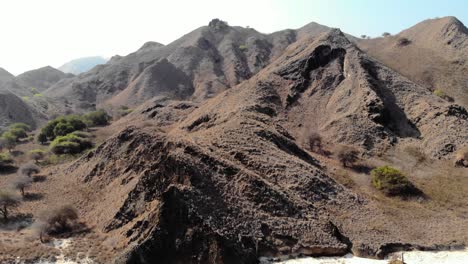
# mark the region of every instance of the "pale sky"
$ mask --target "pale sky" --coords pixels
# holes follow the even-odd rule
[[[392,1],[358,0],[238,0],[231,1],[215,0],[170,0],[164,1],[152,0],[0,0],[0,23],[1,27],[0,54],[0,66],[14,74],[49,65],[57,67],[70,60],[82,57],[99,56],[109,57],[116,54],[125,55],[136,50],[147,41],[155,41],[166,44],[199,27],[207,24],[212,18],[219,18],[226,21],[231,25],[250,26],[261,32],[268,33],[287,28],[298,28],[312,21],[332,27],[338,27],[348,33],[358,36],[362,34],[378,36],[384,31],[396,33],[424,19],[450,15],[458,17],[465,25],[468,21],[468,0],[396,0]]]

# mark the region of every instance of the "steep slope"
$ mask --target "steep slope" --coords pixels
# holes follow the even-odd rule
[[[5,83],[12,80],[14,77],[14,75],[13,75],[7,71],[2,68],[0,68],[0,87]]]
[[[111,105],[117,106],[124,105],[135,106],[155,96],[166,96],[173,99],[192,99],[198,101],[211,97],[249,78],[278,57],[287,46],[303,36],[311,36],[328,28],[315,24],[311,24],[297,31],[287,30],[267,35],[258,32],[253,29],[228,26],[225,22],[215,19],[207,26],[199,28],[166,46],[149,42],[136,52],[124,57],[117,56],[112,58],[108,64],[97,67],[91,71],[65,83],[59,83],[48,90],[46,94],[53,97],[66,97],[68,101],[73,102],[78,108],[87,106],[92,107],[96,105],[106,106]]]
[[[21,99],[12,93],[11,92],[0,89],[0,131],[4,130],[6,127],[12,123],[18,122],[22,122],[35,127],[36,123],[33,112],[29,106]]]
[[[365,40],[358,40],[357,43],[359,47],[388,66],[416,82],[427,87],[431,90],[439,89],[443,91],[457,102],[468,108],[468,29],[458,20],[454,17],[445,17],[438,19],[430,19],[422,22],[394,36]]]
[[[99,56],[96,56],[92,57],[88,57],[76,59],[66,63],[57,69],[65,73],[70,73],[76,75],[86,72],[98,65],[104,64],[108,61],[104,58]]]
[[[343,254],[351,250],[358,255],[381,256],[397,248],[417,246],[429,248],[442,244],[467,242],[467,221],[465,217],[431,211],[422,217],[409,217],[395,225],[397,218],[385,212],[386,205],[356,194],[334,181],[330,176],[331,172],[301,147],[304,134],[318,129],[332,142],[354,144],[371,153],[385,144],[405,144],[404,140],[413,140],[422,144],[427,152],[439,157],[447,157],[451,153],[444,144],[453,144],[453,150],[464,144],[468,131],[466,110],[446,102],[368,57],[347,40],[338,29],[312,39],[304,39],[289,47],[280,58],[251,78],[203,103],[170,101],[160,98],[146,103],[125,119],[115,124],[115,129],[123,127],[122,131],[68,168],[66,175],[74,175],[78,182],[96,190],[82,205],[81,211],[90,224],[108,234],[110,241],[120,241],[115,250],[124,253],[116,262],[125,263],[257,263],[258,257],[288,255],[332,255]],[[412,213],[410,209],[400,209],[403,215]],[[429,230],[422,223],[431,223]]]

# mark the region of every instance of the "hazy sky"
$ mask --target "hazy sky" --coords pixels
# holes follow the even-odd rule
[[[214,0],[169,0],[165,1],[151,0],[0,0],[0,13],[1,37],[0,44],[0,66],[14,74],[48,65],[58,67],[70,60],[81,57],[100,55],[108,57],[116,54],[125,55],[136,50],[147,41],[156,41],[166,44],[198,27],[205,25],[213,18],[219,18],[226,21],[231,25],[249,26],[266,33],[288,28],[298,28],[312,21],[332,27],[338,27],[348,33],[358,36],[362,34],[377,36],[385,31],[396,33],[424,19],[451,15],[457,17],[466,24],[468,20],[468,0],[395,0],[389,1],[379,0],[241,0],[228,1]]]

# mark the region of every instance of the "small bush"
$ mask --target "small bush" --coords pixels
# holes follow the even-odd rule
[[[346,146],[340,146],[337,150],[336,155],[338,159],[342,164],[345,167],[351,167],[359,158],[359,151],[356,149],[352,147]]]
[[[17,139],[13,134],[9,132],[4,132],[0,138],[0,144],[2,148],[6,148],[10,151],[15,148],[15,147],[17,143]]]
[[[381,34],[383,35],[381,36],[386,37],[390,36],[392,35],[388,32],[385,32]]]
[[[31,130],[31,127],[29,125],[22,123],[15,123],[11,125],[10,124],[9,129],[22,129],[28,132],[32,131]]]
[[[0,168],[8,166],[13,163],[13,161],[8,153],[0,153]]]
[[[72,232],[75,228],[79,226],[78,219],[78,212],[73,206],[67,205],[68,206],[63,206],[57,209],[52,210],[43,212],[40,214],[39,219],[42,223],[41,228],[41,241],[43,234],[51,236]]]
[[[13,182],[13,188],[14,188],[20,191],[22,196],[24,197],[25,195],[25,189],[31,186],[32,182],[32,178],[25,175],[21,175],[20,173]]]
[[[311,151],[316,152],[318,153],[322,151],[322,139],[321,135],[315,132],[313,132],[309,135],[308,139],[309,147]]]
[[[36,174],[40,172],[40,168],[36,165],[34,163],[30,162],[30,163],[23,164],[18,170],[18,174],[20,175],[24,175],[30,177],[34,174]]]
[[[57,137],[54,141],[52,141],[50,145],[51,151],[55,154],[75,154],[79,153],[88,148],[92,148],[93,144],[90,139],[82,137],[72,134],[67,134],[69,135]]]
[[[398,45],[401,46],[406,46],[410,44],[411,44],[411,42],[408,38],[402,37],[400,37],[397,42],[398,42]]]
[[[75,129],[71,124],[67,123],[58,123],[54,128],[53,133],[55,137],[62,136],[64,136],[74,131],[75,131]]]
[[[245,51],[248,49],[246,45],[240,45],[239,48],[240,49],[238,50]]]
[[[34,149],[29,152],[29,157],[34,160],[36,161],[36,164],[39,160],[43,160],[46,154],[47,153],[43,150],[39,149]]]
[[[111,116],[108,115],[106,111],[102,110],[96,110],[98,111],[91,112],[87,114],[84,115],[84,119],[88,126],[103,126],[108,125],[110,120],[111,120]]]
[[[400,195],[408,195],[415,194],[416,188],[408,179],[403,173],[396,169],[389,166],[384,166],[376,168],[371,171],[372,185],[377,189],[383,192],[387,195],[391,196]]]
[[[64,117],[59,117],[53,120],[49,121],[47,125],[41,129],[41,142],[45,142],[45,138],[52,140],[59,136],[63,136],[75,131],[85,129],[87,126],[80,115],[69,115]]]
[[[8,132],[12,134],[16,139],[17,142],[20,139],[26,138],[27,136],[27,131],[22,128],[10,128]]]
[[[7,221],[9,216],[9,212],[20,204],[20,199],[17,195],[12,192],[5,190],[0,190],[0,215],[1,213],[4,220],[5,221]]]
[[[47,136],[43,133],[41,133],[43,132],[39,133],[37,137],[37,141],[41,144],[45,144],[48,140]]]

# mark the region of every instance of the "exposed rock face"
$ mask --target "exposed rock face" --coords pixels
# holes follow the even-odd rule
[[[153,42],[147,43],[136,52],[124,57],[113,57],[108,64],[97,67],[91,71],[72,80],[58,83],[46,92],[48,96],[59,98],[65,97],[79,110],[84,107],[106,106],[111,105],[117,106],[124,105],[135,106],[155,96],[167,95],[167,88],[174,84],[170,78],[161,78],[155,83],[147,80],[152,79],[156,69],[162,64],[167,68],[179,71],[178,75],[184,75],[182,85],[176,87],[179,91],[170,95],[171,99],[188,99],[199,101],[209,98],[249,78],[262,69],[281,54],[287,46],[299,39],[316,35],[329,28],[316,24],[311,24],[298,30],[287,30],[267,35],[258,32],[253,29],[229,26],[226,22],[216,19],[207,26],[199,28],[166,46]],[[131,97],[136,94],[140,96]]]
[[[421,229],[420,224],[409,222],[395,230],[383,210],[374,203],[361,197],[334,181],[324,167],[301,147],[301,142],[310,130],[318,130],[332,142],[354,144],[372,153],[385,144],[398,144],[400,139],[410,139],[421,143],[424,150],[436,157],[446,157],[463,145],[468,132],[467,117],[465,108],[444,101],[425,89],[383,66],[359,50],[337,29],[313,39],[303,39],[292,45],[274,62],[249,79],[203,103],[174,102],[160,97],[138,108],[127,118],[116,124],[126,128],[70,167],[68,171],[87,184],[100,187],[99,201],[90,201],[88,211],[97,227],[122,241],[126,250],[116,262],[123,263],[257,263],[258,256],[303,255],[340,255],[352,250],[356,255],[378,256],[384,251],[388,252],[395,241],[404,244],[431,245],[446,242],[436,234],[445,229],[444,223],[435,224],[421,236],[412,236],[414,229]],[[377,230],[368,226],[373,220],[382,223]],[[453,235],[459,240],[464,235]]]
[[[468,29],[458,20],[454,17],[445,17],[438,19],[429,19],[401,32],[395,36],[356,41],[360,48],[386,65],[396,70],[413,81],[425,86],[432,91],[437,89],[443,91],[456,102],[468,108]]]

